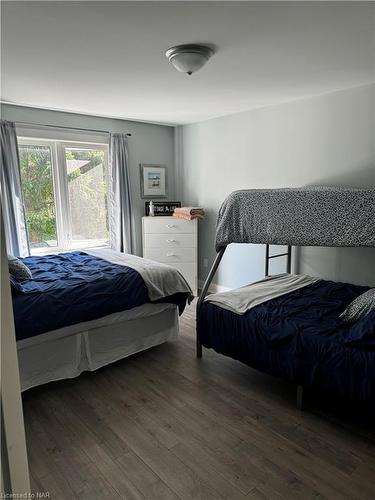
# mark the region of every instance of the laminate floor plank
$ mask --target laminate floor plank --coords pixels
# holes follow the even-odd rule
[[[141,500],[145,498],[143,494],[139,491],[128,476],[119,465],[112,457],[110,451],[106,446],[106,441],[101,441],[96,439],[96,435],[88,428],[72,409],[71,405],[67,404],[56,395],[49,394],[49,397],[46,398],[50,408],[54,413],[55,418],[68,429],[72,440],[78,440],[85,452],[96,466],[100,473],[118,494],[122,498],[129,500]]]
[[[147,380],[142,377],[138,382],[143,388],[142,393],[142,411],[150,413],[178,441],[188,446],[195,445],[195,455],[200,454],[199,463],[212,462],[218,472],[222,473],[233,486],[245,493],[255,485],[254,468],[251,475],[247,470],[242,470],[242,464],[233,462],[228,455],[227,459],[222,461],[222,454],[243,442],[218,423],[213,416],[203,415],[185,404],[183,408],[175,407],[159,396],[157,391],[152,391],[152,381],[149,382],[151,388],[148,392]],[[117,374],[120,386],[121,374]],[[153,437],[158,438],[157,434],[153,433]],[[217,450],[222,453],[217,456]],[[216,460],[219,455],[220,460]],[[233,496],[237,492],[233,491]],[[129,369],[126,374],[129,375]]]
[[[210,415],[213,407],[218,424],[223,424],[228,426],[234,432],[238,432],[245,441],[251,437],[251,430],[260,424],[255,420],[250,424],[246,422],[242,415],[238,412],[238,408],[231,406],[227,401],[223,404],[218,397],[214,399],[207,397],[210,402],[210,406],[201,406],[204,415],[203,418]],[[301,450],[292,445],[294,443],[288,443],[289,445],[286,450],[285,456],[283,456],[281,462],[284,463],[286,459],[293,458],[292,465],[295,466],[296,462],[299,463],[300,455],[302,455],[304,450]],[[236,454],[236,450],[231,449],[231,460],[234,460],[237,472],[241,474],[241,464],[250,464],[243,457],[235,461]],[[258,456],[267,455],[267,450],[268,442],[266,438],[269,434],[268,432],[263,438],[263,445],[266,449],[261,448],[256,452]],[[189,394],[185,394],[184,391],[186,384],[182,384],[177,390],[179,397],[189,397]],[[148,362],[146,370],[150,370],[153,374],[156,368],[151,366]],[[318,463],[323,473],[326,471],[326,464]],[[281,446],[285,441],[288,442],[284,437],[277,442]],[[196,393],[195,403],[200,404],[201,400]],[[260,425],[260,432],[264,434],[264,428]],[[162,374],[159,373],[157,377],[161,380]],[[225,461],[227,457],[223,456],[221,460]],[[307,456],[308,452],[305,452],[308,460],[312,460]],[[254,471],[254,463],[250,470]],[[340,470],[336,472],[340,475]],[[245,443],[244,447],[248,446]]]
[[[68,483],[75,497],[83,500],[106,499],[117,499],[122,498],[100,472],[96,465],[90,458],[89,454],[85,452],[83,445],[80,440],[76,438],[69,426],[63,426],[55,417],[53,413],[46,404],[38,405],[35,401],[30,405],[35,415],[33,420],[37,420],[42,429],[37,436],[43,447],[43,443],[47,450],[49,459],[53,461],[56,466]],[[43,476],[40,480],[43,484]]]
[[[97,499],[126,500],[208,500],[212,499],[305,500],[375,500],[375,436],[373,415],[360,414],[350,407],[338,407],[312,398],[308,410],[300,413],[295,407],[295,387],[291,384],[277,380],[209,350],[204,350],[202,359],[195,358],[195,304],[188,306],[180,320],[180,337],[178,341],[167,343],[75,379],[49,384],[26,392],[23,396],[26,433],[33,492],[49,492],[52,500],[93,500]]]
[[[246,498],[244,494],[227,480],[225,476],[221,474],[220,469],[214,462],[210,460],[210,457],[206,455],[205,460],[200,460],[204,455],[198,443],[188,445],[180,443],[172,448],[172,453],[178,457],[181,461],[198,474],[203,476],[214,489],[218,497],[218,498],[226,500],[243,500]]]
[[[151,500],[157,499],[170,500],[177,500],[179,497],[154,473],[152,469],[147,466],[135,453],[130,452],[118,459],[117,461],[125,473],[142,493],[146,499]]]
[[[113,399],[111,407],[105,403],[107,392],[93,391],[94,387],[99,388],[98,383],[90,387],[90,382],[87,378],[81,405],[92,409],[100,419],[112,428],[115,434],[119,436],[136,455],[173,491],[180,497],[188,499],[216,499],[221,498],[205,479],[185,465],[170,452],[163,444],[158,441],[152,429],[148,425],[142,424],[135,418],[130,408],[123,406]]]
[[[210,389],[218,392],[222,398],[226,395],[231,405],[235,405],[243,408],[247,408],[249,412],[245,418],[250,419],[262,420],[265,426],[269,426],[271,430],[277,429],[277,432],[288,437],[304,448],[323,457],[329,463],[336,465],[341,469],[345,470],[349,473],[353,472],[361,459],[355,454],[348,450],[347,443],[333,438],[329,439],[329,432],[324,436],[306,426],[301,425],[301,417],[296,411],[288,413],[289,418],[285,420],[285,414],[280,412],[280,408],[270,406],[269,401],[259,401],[254,394],[244,394],[227,381],[229,380],[220,375],[215,377],[211,377],[203,383],[210,385]],[[179,371],[180,375],[186,376],[186,363],[183,372]],[[171,360],[172,365],[168,364],[173,371],[175,363]],[[156,360],[156,354],[150,353],[151,356]]]

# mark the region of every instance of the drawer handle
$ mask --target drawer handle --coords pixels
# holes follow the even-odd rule
[[[167,253],[166,256],[169,257],[173,257],[177,255],[174,253]]]
[[[169,228],[176,228],[176,225],[172,224],[167,224],[166,227]]]
[[[169,243],[175,243],[178,241],[175,239],[167,239],[166,242]]]

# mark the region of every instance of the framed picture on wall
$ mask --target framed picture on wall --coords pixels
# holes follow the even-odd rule
[[[150,164],[141,164],[140,167],[141,195],[142,198],[156,199],[157,198],[167,198],[167,170],[165,166],[156,165]]]

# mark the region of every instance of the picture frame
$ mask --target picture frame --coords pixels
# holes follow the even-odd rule
[[[159,165],[153,164],[140,164],[141,197],[142,198],[152,199],[156,199],[167,198],[168,194],[167,187],[167,170],[166,166]]]
[[[165,202],[162,201],[158,202],[153,202],[154,208],[154,216],[172,216],[175,208],[180,208],[181,206],[181,202],[179,201],[169,201]],[[145,205],[145,215],[149,217],[149,208],[150,202],[146,200]]]

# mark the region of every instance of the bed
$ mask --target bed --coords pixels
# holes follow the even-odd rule
[[[13,292],[13,305],[22,390],[55,380],[75,377],[85,370],[95,370],[109,363],[169,340],[176,339],[178,334],[178,314],[183,312],[186,302],[192,299],[190,287],[178,272],[169,266],[107,249],[100,249],[81,252],[69,252],[55,255],[27,257],[22,259],[32,272],[33,279],[22,282],[21,289]]]
[[[291,272],[291,245],[375,247],[375,189],[312,188],[239,191],[231,194],[224,202],[219,212],[216,235],[217,256],[205,283],[197,305],[197,356],[202,357],[202,346],[231,357],[259,370],[295,383],[298,387],[297,406],[302,407],[302,387],[311,387],[342,397],[364,402],[375,407],[375,311],[353,324],[344,322],[339,316],[351,302],[369,288],[323,280],[315,280],[299,289],[265,300],[246,311],[234,312],[208,294],[209,288],[227,246],[232,243],[266,243],[266,276],[270,257],[269,244],[288,245],[287,258],[287,272]],[[228,292],[234,296],[238,291]]]

